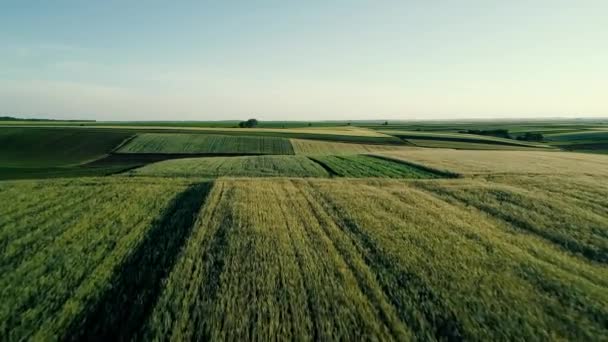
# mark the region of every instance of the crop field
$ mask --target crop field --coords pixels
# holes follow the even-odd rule
[[[127,144],[121,147],[118,151],[120,153],[159,153],[168,154],[173,153],[222,154],[283,154],[287,155],[294,154],[294,152],[289,139],[277,137],[251,136],[237,136],[194,134],[156,134],[148,133],[138,135]]]
[[[412,148],[407,146],[384,145],[378,144],[369,144],[347,143],[323,141],[296,139],[291,139],[291,143],[295,154],[300,155],[342,155],[363,154],[376,152],[393,151]]]
[[[598,155],[564,152],[516,151],[478,151],[435,149],[413,150],[394,152],[384,152],[379,155],[416,163],[435,169],[470,175],[479,174],[566,174],[608,175],[608,158]]]
[[[1,248],[0,265],[1,276],[0,339],[4,341],[29,339],[36,340],[61,339],[78,336],[83,317],[103,308],[100,301],[111,286],[141,276],[134,272],[120,276],[115,271],[118,266],[123,266],[132,258],[148,262],[163,262],[162,258],[134,255],[135,250],[150,249],[165,238],[165,244],[157,248],[172,248],[183,235],[179,230],[183,220],[187,220],[187,211],[201,202],[204,188],[199,185],[185,192],[189,185],[185,182],[116,180],[91,178],[81,180],[0,182],[0,243]],[[154,281],[154,272],[145,275],[148,281]],[[97,312],[111,318],[111,312]],[[152,236],[160,241],[146,241]],[[114,293],[121,297],[130,293]],[[174,229],[170,235],[167,229]],[[127,299],[123,304],[131,304]]]
[[[543,148],[492,143],[421,139],[450,148],[426,148],[409,145],[396,137],[354,126],[285,128],[232,129],[225,121],[214,128],[198,123],[162,123],[162,128],[146,130],[139,124],[117,124],[117,128],[99,128],[109,123],[79,123],[62,127],[0,127],[0,180],[0,199],[0,341],[85,341],[304,340],[441,341],[547,340],[608,341],[608,155],[559,151],[563,144],[602,143],[602,129],[586,123],[503,123],[514,130],[548,130]],[[394,124],[394,131],[437,128],[437,132],[413,131],[417,134],[470,135],[456,132],[463,127],[481,127],[489,123],[445,123]],[[392,126],[379,121],[369,126],[385,132]]]
[[[69,165],[76,165],[94,160],[110,152],[133,134],[122,132],[102,132],[94,130],[14,128],[0,128],[0,167],[22,167],[27,168],[64,166]]]
[[[529,232],[499,215],[493,216],[469,207],[466,202],[453,199],[451,181],[415,183],[411,184],[383,181],[223,180],[217,182],[197,220],[183,254],[173,270],[142,333],[145,339],[198,340],[303,339],[350,340],[362,337],[390,340],[439,339],[489,340],[502,338],[589,339],[605,335],[605,318],[608,314],[608,269],[550,239]],[[534,195],[542,201],[534,219],[551,220],[551,206],[557,204],[545,195]],[[574,224],[591,212],[574,202],[566,203],[580,211],[575,217],[564,217],[563,227]],[[469,180],[464,187],[473,189],[487,185]],[[600,250],[603,242],[596,234],[591,246]],[[605,214],[588,223],[590,228],[608,218]],[[514,193],[527,193],[524,189],[514,188]]]
[[[219,177],[223,176],[242,177],[275,177],[279,176],[290,177],[328,177],[329,175],[321,166],[304,156],[245,156],[241,157],[210,157],[169,160],[151,164],[131,171],[129,174],[147,176],[180,177]]]
[[[468,142],[449,140],[423,139],[414,139],[408,138],[406,141],[416,147],[435,148],[446,148],[464,150],[513,150],[517,151],[536,150],[548,150],[545,148],[506,144],[499,144],[480,142]]]
[[[311,159],[324,166],[325,169],[330,171],[331,174],[342,177],[363,178],[371,177],[384,178],[442,178],[440,173],[399,162],[394,160],[362,155],[350,155],[348,156],[319,156],[311,157]]]
[[[535,143],[524,142],[516,140],[502,138],[496,137],[471,134],[436,132],[423,132],[411,131],[389,130],[379,132],[381,132],[395,136],[408,141],[411,139],[418,140],[441,141],[446,142],[469,143],[493,145],[506,146],[511,146],[528,148],[532,147],[537,148],[548,148],[547,146]]]

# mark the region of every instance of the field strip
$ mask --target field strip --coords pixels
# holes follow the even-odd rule
[[[264,154],[293,155],[294,151],[290,140],[282,137],[262,136],[246,136],[224,135],[198,134],[168,133],[140,133],[131,141],[116,151],[118,153],[136,153],[143,154],[147,153],[158,154],[198,154],[241,155],[251,154],[255,155]]]
[[[313,183],[309,183],[315,191],[315,198],[320,201],[326,212],[330,214],[334,221],[350,238],[360,254],[364,256],[367,266],[371,268],[379,281],[383,292],[390,300],[402,321],[407,322],[417,338],[421,338],[425,336],[422,331],[429,328],[422,321],[427,321],[432,326],[436,326],[435,331],[429,332],[436,338],[446,337],[458,339],[462,337],[462,328],[456,317],[431,288],[426,285],[424,281],[415,274],[395,267],[397,261],[385,253],[363,229],[343,211],[339,204],[331,199],[327,193]],[[416,305],[412,301],[418,298],[424,298],[426,304],[418,306],[423,310],[417,312],[410,311],[411,307]],[[396,291],[395,286],[401,289]]]
[[[339,337],[372,336],[389,338],[392,334],[385,324],[375,313],[377,309],[362,291],[345,258],[335,251],[334,244],[324,233],[325,223],[332,221],[318,221],[307,201],[288,180],[265,182],[250,180],[220,180],[222,185],[231,196],[224,197],[212,196],[217,202],[218,211],[205,210],[201,215],[195,239],[189,244],[184,256],[174,271],[149,323],[147,338],[170,336],[177,339],[239,339],[248,336],[263,339],[272,337],[334,339]],[[225,234],[220,268],[205,266],[216,255],[209,252],[207,245],[218,234]],[[162,312],[175,312],[175,316],[166,316]],[[334,234],[341,234],[339,229],[333,228]],[[402,322],[392,321],[397,324],[403,329]],[[222,217],[232,217],[227,223]],[[208,283],[217,285],[208,289]]]
[[[178,180],[163,180],[155,179],[153,183],[144,178],[136,179],[85,178],[77,180],[29,181],[2,182],[1,187],[10,187],[9,191],[0,191],[0,202],[11,208],[15,205],[30,208],[32,215],[14,215],[3,221],[2,234],[3,238],[0,260],[3,275],[0,279],[0,301],[4,302],[0,309],[0,340],[40,339],[44,340],[64,337],[78,327],[81,321],[112,286],[117,272],[147,238],[150,228],[159,223],[157,216],[168,211],[170,200],[186,189],[189,183]],[[50,211],[34,207],[28,203],[39,203],[41,199],[47,202],[63,204]],[[13,190],[23,194],[20,201],[12,203]],[[153,269],[142,268],[140,272],[152,272]]]
[[[308,156],[307,158],[313,162],[317,164],[321,167],[327,172],[330,177],[334,177],[339,176],[334,170],[325,163],[313,157]]]
[[[211,182],[191,186],[175,198],[159,220],[147,231],[146,235],[133,250],[124,263],[117,268],[110,282],[113,286],[99,296],[97,303],[93,303],[84,317],[76,320],[77,324],[73,324],[64,336],[74,340],[83,339],[131,340],[139,332],[155,304],[162,288],[163,280],[170,272],[179,255],[181,249],[189,237],[194,224],[197,212],[201,209],[212,186]]]
[[[506,327],[508,321],[517,322],[518,317],[528,316],[527,310],[537,310],[538,317],[544,317],[536,324],[551,324],[553,332],[566,335],[589,336],[601,333],[602,316],[608,302],[605,284],[606,270],[560,251],[550,244],[526,235],[513,235],[503,229],[502,225],[460,206],[449,205],[441,199],[408,188],[407,184],[443,183],[447,181],[404,182],[400,188],[396,182],[368,182],[372,187],[359,180],[350,184],[358,190],[357,200],[353,200],[353,192],[338,181],[312,181],[340,210],[338,215],[347,217],[368,234],[369,238],[382,246],[381,251],[390,255],[390,265],[413,270],[432,287],[452,310],[464,331],[464,337],[481,332],[467,311],[495,302],[494,311],[476,311],[476,317],[485,317],[483,321],[496,320]],[[535,335],[547,330],[538,326],[516,324],[517,328],[510,335]],[[598,305],[591,300],[578,296],[576,290],[568,291],[564,284],[570,284],[589,293],[604,304]],[[430,319],[419,328],[413,327],[415,332],[424,334],[428,327],[437,327],[437,322]],[[432,304],[423,302],[406,309],[425,308]],[[400,292],[417,283],[391,288]],[[507,303],[526,302],[526,307],[517,307]],[[538,286],[544,282],[552,284],[550,288]],[[557,318],[561,323],[548,323]],[[562,310],[556,318],[554,310]],[[397,195],[398,199],[383,191]],[[464,276],[462,269],[468,270]]]
[[[602,263],[608,263],[608,236],[602,228],[608,220],[608,216],[596,214],[583,206],[579,207],[573,206],[572,202],[567,205],[562,201],[556,201],[550,197],[538,192],[533,192],[507,185],[492,184],[490,185],[477,182],[469,182],[462,184],[455,184],[448,186],[438,184],[420,183],[419,186],[441,197],[448,197],[475,208],[507,223],[513,227],[539,236],[554,244],[565,251],[584,256],[590,260]],[[573,220],[577,222],[575,231],[569,222]],[[570,210],[565,211],[569,206]]]

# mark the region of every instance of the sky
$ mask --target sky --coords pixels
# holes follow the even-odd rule
[[[263,120],[345,120],[367,119],[418,120],[472,118],[608,117],[608,1],[518,0],[330,1],[130,1],[1,0],[0,5],[0,115],[70,119],[123,120],[227,120],[253,117]]]

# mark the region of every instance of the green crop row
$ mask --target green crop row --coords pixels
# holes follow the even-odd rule
[[[315,156],[310,158],[321,164],[333,174],[341,177],[364,178],[368,177],[389,178],[440,178],[441,174],[435,172],[396,161],[369,156],[361,155],[351,155],[349,156]]]
[[[289,139],[277,137],[263,136],[240,136],[197,134],[162,134],[148,133],[141,134],[117,151],[120,153],[174,153],[186,154],[190,153],[201,154],[279,154],[292,155],[294,152]]]
[[[328,174],[321,166],[304,156],[243,156],[239,157],[212,157],[169,160],[151,164],[141,168],[133,170],[130,174],[148,176],[181,177],[220,177],[224,176],[241,177],[328,177]]]

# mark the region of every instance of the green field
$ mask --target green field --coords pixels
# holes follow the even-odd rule
[[[353,339],[364,336],[386,339],[494,339],[507,336],[511,339],[548,338],[592,339],[604,335],[603,319],[608,311],[607,269],[568,252],[551,242],[527,233],[504,220],[471,210],[465,205],[403,183],[320,181],[243,181],[218,182],[200,216],[182,260],[176,266],[146,327],[145,336],[151,339],[169,336],[177,340],[203,339],[238,340],[251,338],[310,339]],[[589,294],[592,298],[581,297],[579,293]]]
[[[126,132],[107,132],[96,130],[62,129],[11,128],[0,128],[0,166],[9,167],[49,167],[79,165],[96,159],[110,152],[133,134]]]
[[[236,136],[191,134],[150,134],[140,134],[119,149],[117,153],[161,153],[165,154],[178,153],[189,154],[187,153],[200,154],[232,154],[236,155],[251,154],[282,154],[286,155],[295,154],[289,140],[284,138],[260,136]]]
[[[44,122],[57,127],[0,127],[0,179],[37,178],[26,180],[0,180],[0,341],[82,341],[303,340],[442,341],[547,340],[608,341],[608,155],[567,151],[577,144],[603,144],[602,122],[477,122],[397,123],[385,126],[380,120],[362,128],[350,126],[279,128],[234,129],[227,123],[174,123],[124,123],[112,128],[106,123]],[[464,127],[481,128],[509,128],[510,132],[544,130],[545,141],[536,143],[458,133]],[[429,148],[414,146],[373,129],[442,138],[408,140],[439,144]],[[464,136],[477,142],[453,140]]]
[[[118,274],[117,270],[138,258],[138,262],[163,262],[163,256],[140,255],[136,253],[151,253],[156,248],[176,248],[186,232],[180,233],[181,225],[187,226],[187,210],[196,210],[200,204],[202,193],[198,185],[187,191],[189,184],[182,182],[158,180],[153,181],[121,179],[84,179],[77,180],[11,182],[0,182],[0,215],[3,219],[0,223],[0,270],[3,275],[0,280],[2,306],[0,310],[0,329],[3,341],[29,339],[37,340],[62,339],[75,336],[83,321],[97,307],[102,307],[112,284],[122,286],[121,282],[139,281],[137,272]],[[148,281],[154,281],[155,273],[145,274]],[[135,293],[115,293],[121,296]]]
[[[152,176],[175,177],[220,177],[224,176],[241,177],[329,177],[328,173],[319,165],[304,156],[244,156],[242,157],[212,157],[169,160],[151,164],[131,171],[132,175]]]
[[[351,155],[347,156],[317,156],[310,158],[322,165],[333,175],[342,177],[363,178],[371,177],[386,178],[410,178],[414,179],[421,178],[438,178],[442,177],[441,173],[435,172],[408,164],[397,161],[370,156],[360,155]]]
[[[338,142],[322,141],[299,139],[291,139],[291,143],[295,154],[300,155],[333,155],[356,154],[361,154],[388,151],[396,151],[411,148],[407,146],[376,144],[368,144],[350,143]]]
[[[132,132],[91,130],[56,128],[34,128],[0,127],[0,180],[5,179],[49,178],[62,177],[101,176],[119,172],[135,165],[129,162],[105,167],[89,167],[84,164],[105,156],[133,136]]]

